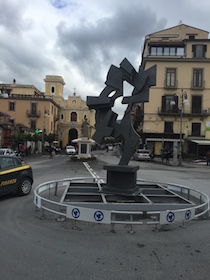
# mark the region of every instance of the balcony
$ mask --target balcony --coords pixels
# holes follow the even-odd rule
[[[29,118],[39,118],[41,114],[41,113],[42,112],[38,111],[27,110],[26,113]]]
[[[188,106],[189,107],[185,107],[183,113],[183,117],[196,118],[196,117],[199,118],[203,119],[208,117],[209,115],[210,117],[210,108],[201,109],[200,112],[192,112],[190,111],[190,107]],[[158,107],[158,115],[163,116],[170,116],[179,117],[180,115],[180,110],[177,108],[176,108],[169,110],[166,109],[161,107]]]
[[[54,116],[54,122],[57,122],[59,119],[59,114],[58,114]]]
[[[203,80],[202,79],[201,83],[194,83],[193,79],[191,82],[191,89],[194,90],[203,90],[205,87],[205,81]]]
[[[192,138],[192,137],[196,138],[194,137],[200,137],[204,138],[206,135],[206,131],[204,130],[201,131],[197,130],[194,131],[188,130],[188,137]]]
[[[179,116],[180,114],[180,112],[178,108],[171,108],[171,110],[165,109],[167,108],[158,107],[158,115],[165,116]]]

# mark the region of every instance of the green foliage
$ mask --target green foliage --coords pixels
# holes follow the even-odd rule
[[[50,133],[50,134],[45,136],[45,141],[49,142],[50,145],[54,140],[55,142],[56,134],[54,134]]]

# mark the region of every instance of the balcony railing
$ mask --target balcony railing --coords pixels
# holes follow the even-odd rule
[[[41,114],[41,113],[42,112],[38,111],[27,110],[26,113],[28,117],[39,118]]]
[[[176,89],[178,86],[178,80],[175,81],[174,85],[171,85],[167,84],[167,80],[164,80],[164,88],[169,89]]]
[[[59,119],[59,114],[58,114],[54,116],[54,122],[58,121]]]
[[[158,114],[164,116],[168,115],[175,116],[181,115],[180,114],[180,112],[178,108],[176,110],[175,108],[170,110],[166,109],[167,108],[158,107]]]
[[[194,131],[188,130],[188,137],[205,137],[206,135],[206,131],[205,130],[199,131]]]
[[[200,112],[192,112],[191,113],[189,105],[188,107],[186,106],[183,111],[183,116],[188,117],[197,117],[204,118],[210,116],[210,108],[201,109]],[[161,107],[158,107],[158,114],[162,116],[179,116],[180,114],[180,110],[177,108],[176,108],[169,110],[166,109]]]
[[[191,82],[191,89],[198,90],[204,89],[205,87],[205,81],[203,80],[202,79],[201,84],[197,85],[199,84],[195,84],[193,80]]]

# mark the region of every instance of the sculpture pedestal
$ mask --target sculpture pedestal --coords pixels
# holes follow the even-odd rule
[[[105,187],[103,187],[103,192],[122,194],[131,194],[135,193],[138,189],[136,186],[137,175],[137,171],[139,168],[139,166],[116,165],[115,165],[108,165],[104,166],[104,169],[107,170],[107,183]]]

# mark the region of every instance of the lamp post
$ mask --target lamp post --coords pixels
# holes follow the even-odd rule
[[[179,160],[178,165],[181,166],[182,166],[182,123],[183,111],[184,105],[189,105],[189,103],[187,98],[187,94],[182,88],[181,96],[180,94],[181,100],[180,116],[180,143],[179,156]]]
[[[45,136],[46,125],[45,122],[45,117],[49,117],[49,115],[44,107],[44,119],[43,123],[42,138],[42,154],[44,154],[44,150]]]

